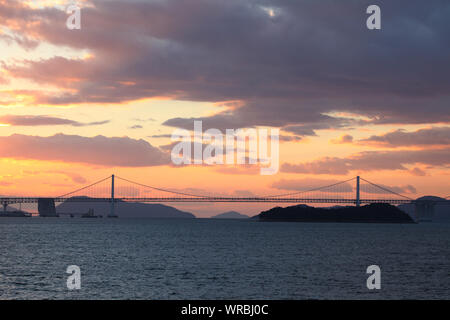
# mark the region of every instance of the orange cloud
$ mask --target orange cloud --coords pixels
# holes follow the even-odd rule
[[[106,166],[133,167],[141,167],[168,164],[170,160],[169,155],[145,141],[141,139],[137,140],[126,137],[114,137],[110,138],[105,136],[85,137],[74,135],[69,135],[59,134],[48,137],[31,136],[15,134],[7,137],[0,137],[0,157],[23,159],[30,159],[82,163]]]
[[[350,135],[347,134],[343,135],[337,139],[335,139],[331,140],[332,143],[337,144],[343,144],[352,143],[353,141],[353,137]]]
[[[408,171],[413,175],[416,176],[425,176],[426,174],[426,172],[421,169],[417,167],[414,168]]]

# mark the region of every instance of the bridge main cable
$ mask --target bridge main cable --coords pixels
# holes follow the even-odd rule
[[[357,178],[355,177],[354,177],[347,180],[324,186],[311,189],[292,193],[278,194],[276,195],[264,196],[260,198],[272,198],[288,196],[296,195],[311,192],[318,191],[324,189],[329,188],[345,183],[349,182]]]
[[[187,193],[169,190],[167,189],[160,188],[147,185],[133,181],[123,178],[116,176],[114,177],[117,179],[119,179],[127,182],[130,183],[138,185],[142,187],[149,188],[151,189],[169,193],[181,195],[194,197],[201,198],[214,198],[210,196],[198,195]]]
[[[386,188],[373,183],[363,178],[359,178],[362,180],[370,184],[371,185],[383,190],[387,192],[404,198],[409,200],[413,201],[415,200],[411,198],[401,194],[393,191]]]
[[[86,189],[98,184],[112,178],[109,176],[105,178],[91,184],[78,189],[60,196],[56,197],[55,198],[55,199],[60,198],[65,198],[70,195]]]
[[[192,197],[201,200],[209,200],[207,199],[215,200],[219,199],[224,200],[228,200],[226,199],[236,201],[241,199],[238,197],[221,197],[206,195],[202,195],[166,189],[152,186],[141,183],[124,178],[116,176],[116,178],[138,186],[171,194],[179,195],[187,197]],[[335,187],[351,181],[355,179],[355,177],[349,179],[328,185],[301,191],[280,194],[260,196],[253,196],[251,200],[258,201],[256,200],[273,201],[278,199],[281,200],[288,200],[285,197],[313,192]],[[112,178],[111,176],[105,178],[73,191],[66,193],[55,198],[56,199],[62,199],[94,186]],[[409,201],[415,201],[411,198],[403,195],[371,182],[365,179],[360,178],[367,183],[388,193],[396,195]],[[250,200],[245,197],[240,200]],[[312,200],[313,198],[309,197],[307,200]],[[301,201],[302,199],[298,198],[297,200]],[[166,198],[158,198],[162,200]]]

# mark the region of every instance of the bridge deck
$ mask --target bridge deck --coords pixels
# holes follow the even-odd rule
[[[114,199],[114,203],[123,202],[135,202],[150,203],[173,202],[242,202],[265,203],[325,203],[348,204],[356,204],[356,200],[347,198],[287,198],[253,197],[123,197]],[[39,199],[50,199],[47,197],[4,197],[0,199],[0,203],[5,204],[34,203],[38,203]],[[360,204],[380,203],[401,204],[421,202],[417,200],[396,199],[360,199]],[[111,198],[50,198],[59,203],[67,201],[70,202],[111,202]]]

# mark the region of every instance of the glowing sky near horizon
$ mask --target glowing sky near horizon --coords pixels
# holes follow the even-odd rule
[[[326,1],[313,4],[309,1],[272,1],[269,8],[264,0],[252,1],[233,0],[153,1],[98,0],[82,2],[82,30],[67,30],[65,23],[64,1],[0,1],[0,195],[55,195],[70,191],[114,173],[150,185],[181,190],[193,189],[232,195],[243,194],[275,194],[308,188],[308,181],[340,181],[358,175],[375,182],[402,190],[411,198],[427,195],[448,196],[450,187],[450,81],[448,77],[450,66],[450,4],[438,0],[424,4],[419,1],[407,8],[382,0],[379,7],[390,12],[383,22],[383,29],[374,34],[365,28],[365,10],[363,4]],[[280,145],[280,172],[271,176],[263,176],[249,166],[196,166],[177,168],[169,163],[134,166],[132,162],[140,157],[140,149],[122,155],[129,165],[102,165],[73,160],[74,154],[68,154],[62,159],[52,158],[55,135],[83,137],[95,146],[100,135],[108,139],[120,137],[134,146],[140,139],[167,153],[168,137],[177,127],[193,128],[193,119],[203,120],[205,127],[225,128],[258,127],[280,128],[284,139]],[[185,204],[175,206],[203,217],[230,210],[252,215],[271,206],[264,204]],[[15,147],[30,137],[44,137],[40,150],[32,152]],[[79,152],[83,145],[73,145],[73,152]]]

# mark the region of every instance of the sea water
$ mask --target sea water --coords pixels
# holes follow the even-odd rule
[[[0,218],[0,299],[450,299],[450,224],[427,223],[417,224],[361,224],[262,222],[251,220],[177,219],[120,219],[42,218]],[[381,271],[381,290],[368,290],[366,283],[369,276],[366,272],[369,265],[378,265]],[[71,265],[79,266],[81,289],[69,291],[67,267]]]

